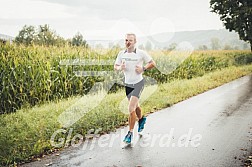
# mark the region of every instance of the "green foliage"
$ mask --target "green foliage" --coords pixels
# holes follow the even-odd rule
[[[208,50],[208,49],[207,45],[200,45],[198,49],[199,50]]]
[[[146,75],[156,79],[159,83],[168,82],[178,79],[190,79],[195,77],[202,76],[206,73],[223,68],[234,65],[239,65],[239,63],[237,63],[237,59],[235,59],[236,55],[242,55],[247,58],[252,58],[252,54],[249,52],[241,51],[197,51],[199,52],[195,52],[189,57],[181,64],[175,70],[168,74],[162,74],[161,72],[156,69],[148,71]],[[163,57],[155,56],[154,59],[159,66],[163,66],[169,69],[174,63],[173,61],[167,61],[167,58]],[[247,61],[246,64],[247,64],[251,63]]]
[[[112,70],[112,67],[104,66],[88,66],[84,67],[74,66],[60,65],[60,61],[66,59],[74,60],[75,59],[89,59],[91,50],[86,48],[81,50],[79,48],[63,47],[60,49],[56,47],[41,47],[37,46],[23,47],[12,45],[5,45],[0,48],[0,60],[1,58],[0,67],[0,105],[1,109],[0,113],[3,113],[15,111],[23,106],[32,106],[36,104],[41,104],[46,101],[57,100],[75,95],[82,95],[87,93],[95,83],[101,79],[94,77],[76,77],[74,71],[81,70],[89,70],[93,71],[100,70]],[[92,58],[96,59],[100,59],[100,55],[95,52],[92,53]]]
[[[71,45],[74,46],[80,46],[87,47],[87,43],[85,39],[84,41],[83,35],[79,32],[72,38]]]
[[[76,103],[79,99],[79,97],[75,97],[73,98],[65,99],[58,102],[57,103],[53,102],[43,105],[34,107],[31,109],[22,109],[15,113],[0,115],[0,146],[1,150],[0,155],[0,166],[16,164],[23,162],[28,162],[36,159],[36,157],[41,157],[47,153],[52,153],[55,148],[50,144],[50,140],[53,133],[62,128],[57,121],[59,115],[72,105]],[[190,80],[177,80],[169,83],[159,84],[156,92],[141,105],[144,113],[147,114],[172,105],[188,98],[196,95],[240,77],[252,73],[252,65],[247,66],[230,67],[207,74],[202,77],[194,78]],[[93,110],[89,112],[70,128],[74,128],[70,137],[71,140],[77,133],[85,137],[90,129],[97,129],[102,128],[101,134],[111,131],[126,124],[128,115],[122,113],[119,109],[119,105],[125,96],[124,91],[120,91],[115,94],[111,94],[107,95],[100,105]],[[69,133],[69,127],[66,133],[61,133],[57,135],[54,141],[60,143],[60,139],[67,140]],[[84,102],[87,104],[97,103],[94,97],[90,97]],[[151,86],[146,86],[142,94],[152,89]],[[67,144],[64,142],[63,147]],[[83,106],[83,103],[78,104]]]
[[[56,34],[56,32],[50,29],[49,25],[45,24],[46,25],[40,25],[37,31],[36,31],[34,26],[29,26],[25,25],[19,32],[19,33],[15,39],[14,42],[20,45],[24,45],[26,46],[35,44],[34,45],[53,46],[65,46],[66,42],[67,43],[65,39]]]
[[[105,55],[100,54],[93,50],[83,47],[64,47],[60,48],[56,47],[43,47],[39,46],[23,47],[12,45],[5,45],[0,48],[0,76],[0,105],[1,109],[0,113],[6,113],[13,112],[22,107],[33,106],[37,104],[42,104],[48,101],[53,101],[77,95],[82,95],[88,93],[92,86],[97,82],[103,81],[104,77],[90,77],[92,76],[78,77],[75,75],[75,71],[113,71],[113,65],[95,65],[83,66],[61,65],[60,62],[65,59],[72,60],[94,59],[97,60],[110,60],[114,61],[118,52],[117,49],[107,51]],[[242,60],[246,59],[250,60],[252,56],[249,52],[213,52],[207,51],[205,52],[195,52],[174,70],[168,74],[163,74],[157,69],[153,69],[146,72],[145,75],[155,79],[160,83],[167,82],[178,79],[190,79],[195,77],[204,75],[206,73],[229,66],[250,63],[250,61],[241,62],[240,58],[234,56],[239,55],[245,56]],[[158,54],[154,59],[156,62],[165,68],[169,68],[175,64],[164,56],[162,60]],[[123,86],[115,85],[111,90],[111,92],[115,92]]]
[[[26,46],[31,44],[34,43],[36,37],[36,33],[35,28],[36,27],[30,26],[25,25],[22,29],[23,30],[20,30],[18,35],[15,39],[14,41],[18,44],[22,44],[26,45]]]
[[[252,63],[252,56],[248,56],[241,54],[237,54],[235,57],[235,63],[238,65],[244,65]]]
[[[57,38],[59,38],[56,34],[56,32],[52,31],[49,26],[50,25],[45,24],[44,26],[40,25],[39,28],[38,33],[36,37],[36,44],[41,45],[48,46],[52,46],[56,44],[57,42]]]
[[[173,50],[177,47],[177,43],[171,43],[168,48],[168,50]]]
[[[212,7],[212,12],[214,12],[221,16],[220,17],[220,18],[223,22],[225,26],[229,31],[233,31],[233,30],[239,34],[240,38],[241,39],[250,43],[251,47],[251,52],[252,50],[252,1],[250,0],[211,0],[210,3],[211,9]]]

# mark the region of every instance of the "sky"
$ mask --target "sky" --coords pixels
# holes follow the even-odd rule
[[[211,12],[209,0],[139,0],[0,0],[0,34],[9,35],[15,37],[24,25],[31,25],[37,28],[40,25],[49,24],[50,28],[55,31],[59,35],[65,38],[72,38],[78,31],[88,40],[103,40],[107,39],[111,40],[115,40],[119,38],[124,38],[125,33],[132,32],[137,34],[137,36],[143,36],[156,34],[166,32],[191,31],[196,30],[201,30],[220,29],[224,28],[217,14]]]

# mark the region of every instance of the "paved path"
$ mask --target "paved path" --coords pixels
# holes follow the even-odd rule
[[[248,139],[252,139],[252,76],[246,76],[217,88],[196,96],[160,111],[152,114],[147,117],[147,123],[142,138],[138,134],[134,134],[134,142],[131,146],[123,148],[121,142],[128,128],[123,128],[119,129],[115,132],[97,138],[88,143],[84,143],[76,148],[68,148],[60,152],[60,156],[53,155],[47,156],[40,161],[24,164],[25,167],[38,166],[45,166],[45,164],[50,164],[50,166],[61,166],[102,167],[108,166],[111,167],[127,167],[140,166],[147,167],[151,166],[155,167],[160,166],[187,166],[191,167],[200,166],[208,167],[233,166],[239,166],[243,164],[239,158],[243,158],[249,153],[243,149],[251,148],[252,142]]]

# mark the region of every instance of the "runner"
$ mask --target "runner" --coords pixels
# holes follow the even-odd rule
[[[146,122],[146,117],[142,115],[142,111],[139,104],[139,99],[142,91],[144,87],[144,79],[142,75],[143,72],[154,67],[155,67],[155,63],[152,59],[148,53],[135,47],[136,42],[136,35],[132,33],[128,33],[130,34],[126,34],[125,44],[126,48],[126,50],[124,50],[120,51],[115,62],[114,67],[115,70],[124,72],[125,81],[125,85],[126,95],[128,99],[129,103],[128,108],[130,114],[129,115],[129,130],[127,135],[125,136],[124,141],[125,143],[130,144],[133,136],[133,131],[136,119],[136,115],[138,118],[138,132],[142,132],[143,129]],[[148,63],[144,66],[143,67],[143,63]]]

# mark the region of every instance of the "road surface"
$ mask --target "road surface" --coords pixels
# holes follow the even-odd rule
[[[252,144],[251,140],[252,136],[252,76],[250,75],[239,79],[186,100],[170,107],[151,114],[147,117],[147,121],[142,138],[136,133],[134,133],[134,141],[131,146],[125,147],[122,142],[124,136],[127,131],[127,127],[122,127],[115,132],[101,136],[92,140],[84,142],[77,147],[71,147],[57,153],[44,157],[39,161],[28,163],[21,166],[26,167],[42,166],[79,167],[128,167],[141,166],[145,167],[170,166],[192,167],[199,166],[209,167],[234,166],[240,166],[243,164],[241,160],[247,156]]]

